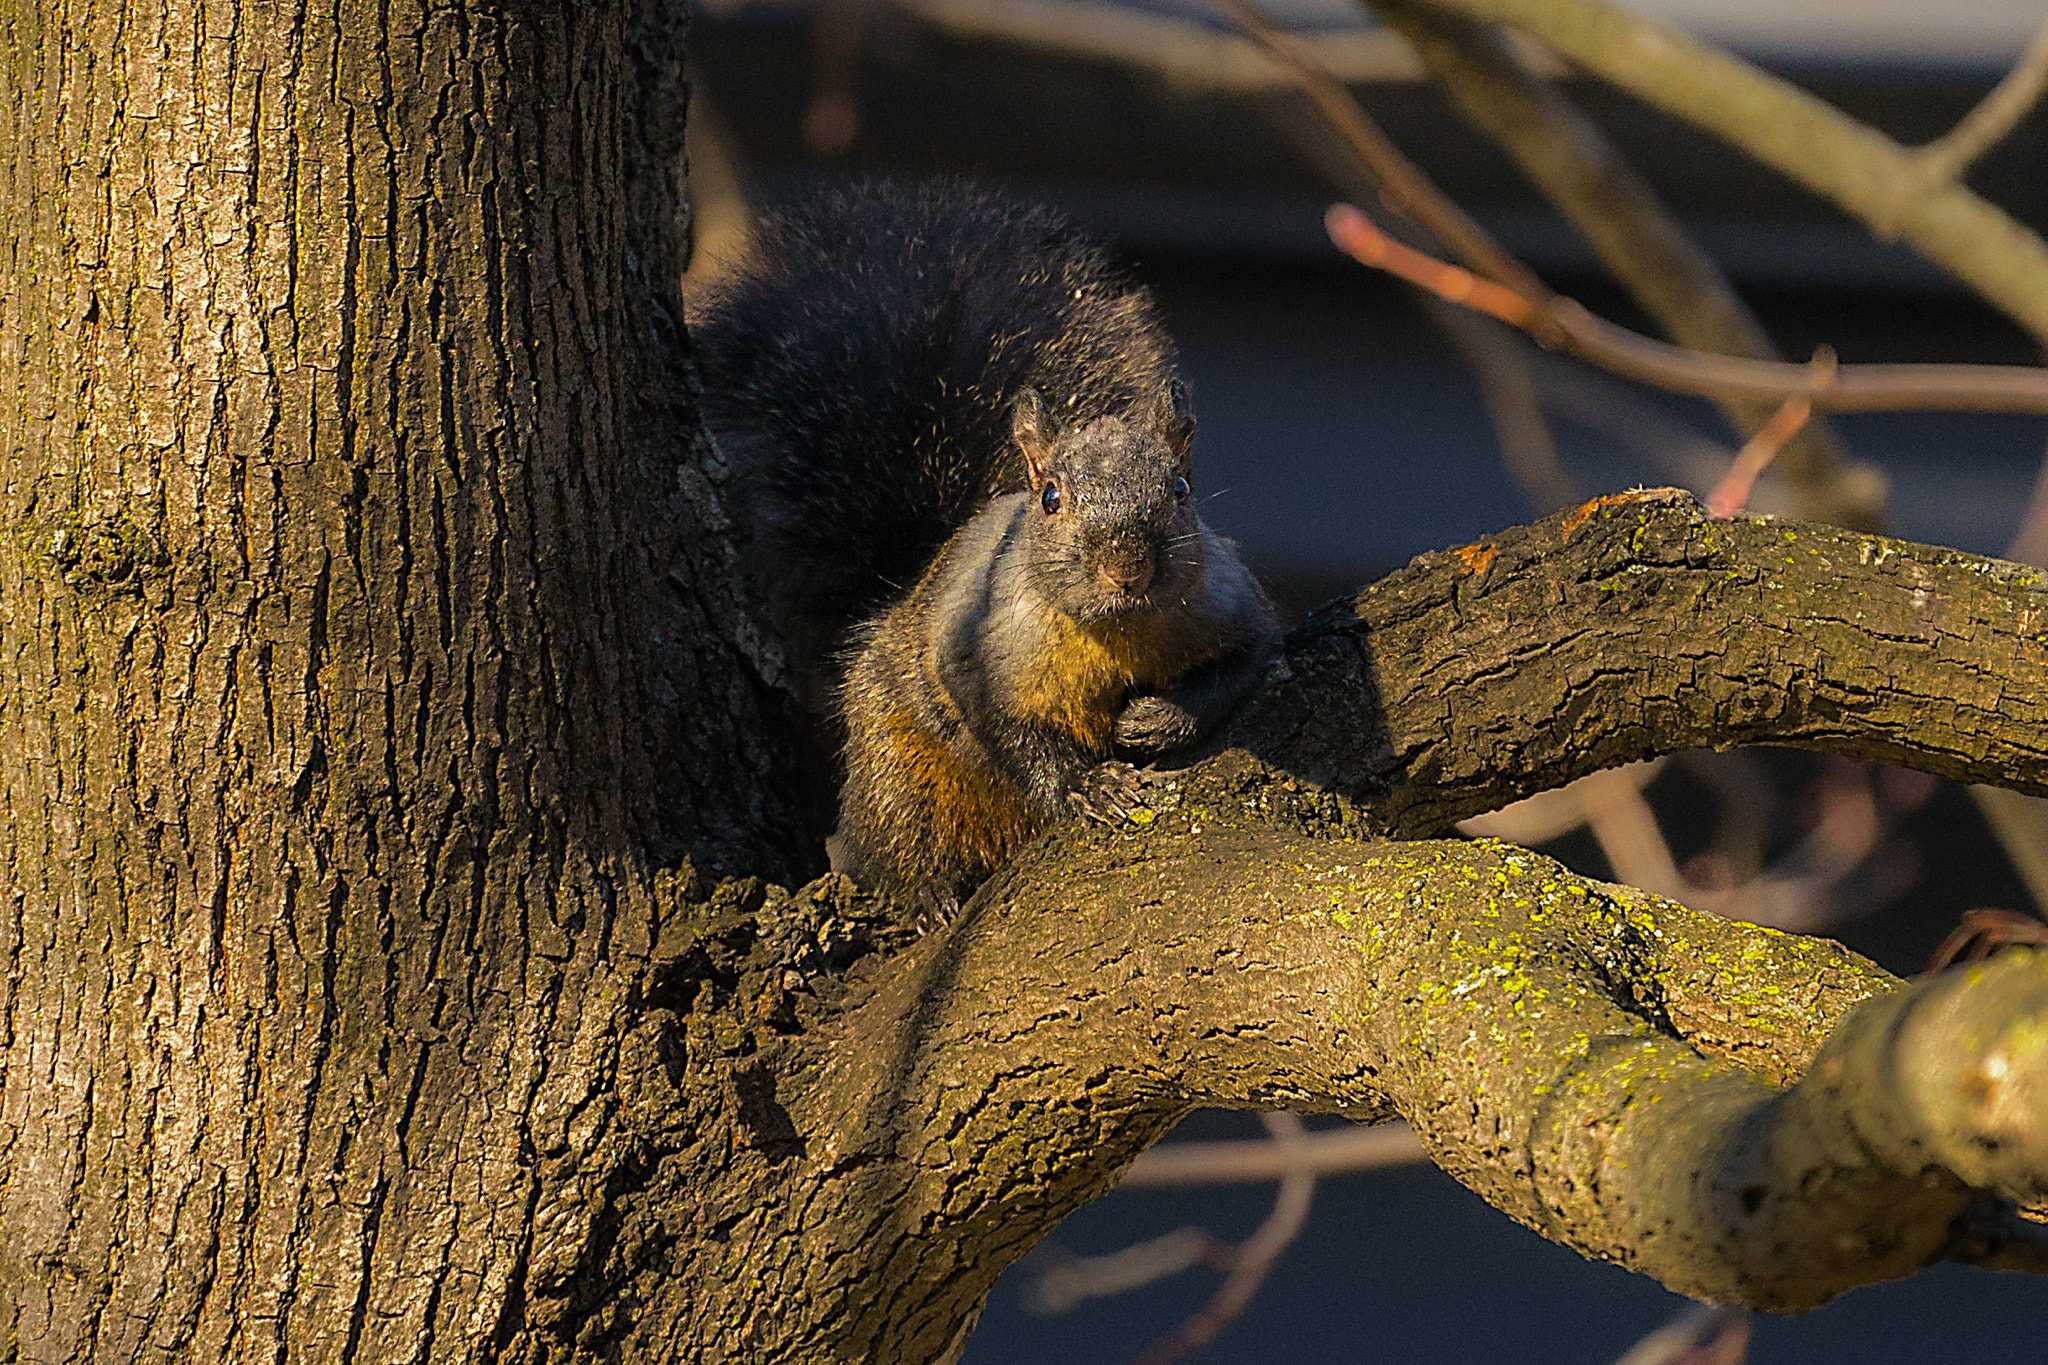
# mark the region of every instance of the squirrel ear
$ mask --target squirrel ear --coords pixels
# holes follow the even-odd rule
[[[1035,490],[1043,484],[1053,445],[1051,425],[1042,396],[1034,389],[1025,389],[1018,396],[1013,409],[1013,439],[1025,458],[1030,487]]]
[[[1185,384],[1177,376],[1169,379],[1155,400],[1153,422],[1157,434],[1166,442],[1185,471],[1190,462],[1189,455],[1196,422]]]

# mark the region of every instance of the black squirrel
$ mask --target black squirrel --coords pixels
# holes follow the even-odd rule
[[[873,182],[761,218],[740,272],[695,302],[693,333],[705,381],[704,411],[752,528],[751,562],[800,667],[845,675],[835,694],[844,725],[844,773],[834,866],[939,918],[1052,820],[1095,797],[1113,805],[1131,769],[1104,760],[1158,755],[1193,742],[1250,691],[1272,658],[1275,611],[1230,544],[1203,525],[1191,495],[1193,417],[1152,298],[1054,215],[959,183],[905,187]]]

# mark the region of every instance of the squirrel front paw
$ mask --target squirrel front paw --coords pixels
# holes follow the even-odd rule
[[[1177,702],[1159,694],[1135,697],[1125,705],[1114,724],[1113,739],[1119,748],[1147,756],[1159,755],[1192,743],[1200,734],[1200,725],[1197,717]]]
[[[1126,821],[1149,822],[1151,813],[1143,795],[1143,784],[1136,769],[1128,763],[1110,761],[1098,765],[1088,771],[1077,787],[1067,793],[1066,799],[1069,805],[1081,818],[1104,824],[1118,824]]]
[[[933,882],[920,886],[911,898],[912,926],[920,937],[946,926],[957,916],[961,903],[953,889],[941,883]]]

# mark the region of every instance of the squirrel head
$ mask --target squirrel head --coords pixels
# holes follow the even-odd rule
[[[1031,505],[1021,546],[1033,561],[1033,581],[1046,590],[1052,605],[1078,620],[1100,620],[1134,612],[1180,606],[1202,583],[1205,569],[1203,528],[1192,499],[1190,450],[1195,424],[1182,383],[1170,380],[1147,407],[1119,416],[1103,416],[1064,430],[1037,390],[1024,390],[1013,409],[1013,437],[1026,462]]]

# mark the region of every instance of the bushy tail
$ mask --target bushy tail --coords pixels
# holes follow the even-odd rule
[[[743,271],[698,304],[693,332],[705,381],[705,418],[735,471],[741,506],[784,628],[814,649],[836,650],[852,627],[912,584],[946,538],[988,497],[1023,486],[1023,461],[1010,445],[1010,409],[1021,389],[1037,387],[1063,426],[1150,403],[1173,372],[1175,356],[1148,293],[1119,276],[1103,249],[1070,231],[1056,215],[957,182],[905,185],[879,182],[848,189],[761,218]]]

